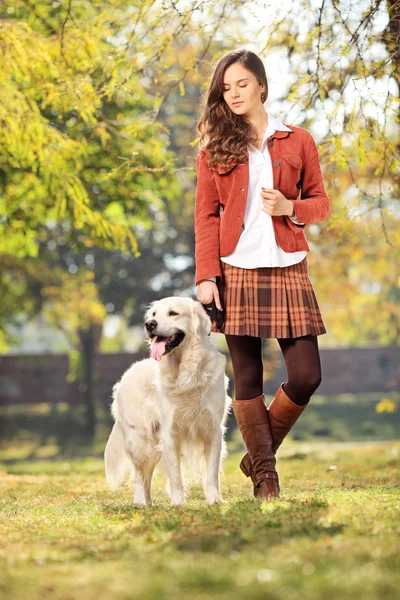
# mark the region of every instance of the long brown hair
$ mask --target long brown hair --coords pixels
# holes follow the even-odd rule
[[[214,69],[209,86],[202,99],[202,113],[196,127],[200,137],[196,145],[199,150],[207,150],[210,156],[207,164],[211,168],[228,167],[244,161],[248,155],[248,145],[257,138],[249,123],[244,117],[234,114],[225,101],[223,94],[224,89],[223,80],[225,70],[233,63],[240,63],[255,75],[259,83],[263,84],[265,88],[264,97],[264,103],[268,96],[268,84],[264,65],[261,59],[254,52],[244,49],[232,50],[221,58]]]

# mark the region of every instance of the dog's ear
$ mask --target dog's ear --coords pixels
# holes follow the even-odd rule
[[[202,336],[209,336],[211,332],[212,324],[210,318],[202,306],[200,302],[193,300],[191,309],[192,313],[192,322],[195,335],[200,340]]]

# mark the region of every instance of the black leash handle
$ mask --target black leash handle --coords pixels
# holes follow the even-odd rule
[[[218,329],[221,327],[224,321],[224,311],[221,311],[216,305],[214,297],[211,302],[207,303],[202,303],[203,308],[210,317],[212,324],[215,318],[216,320],[216,325]],[[221,304],[223,306],[222,301]]]

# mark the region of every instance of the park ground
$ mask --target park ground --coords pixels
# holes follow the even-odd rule
[[[362,598],[368,600],[396,598],[400,584],[399,487],[400,442],[387,440],[380,442],[307,442],[285,441],[278,453],[278,466],[282,491],[280,500],[260,502],[252,497],[251,485],[238,468],[242,453],[237,433],[228,443],[229,454],[225,462],[221,485],[225,502],[211,507],[206,504],[200,486],[193,486],[185,506],[171,506],[164,489],[164,472],[159,467],[153,482],[153,506],[136,508],[132,503],[132,491],[126,486],[113,493],[106,488],[102,457],[48,458],[9,460],[4,445],[0,460],[1,509],[0,564],[0,597],[10,599],[129,599],[245,599],[297,600]]]

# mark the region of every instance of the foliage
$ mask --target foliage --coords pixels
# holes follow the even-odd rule
[[[376,407],[376,411],[379,413],[385,412],[392,413],[396,412],[397,408],[397,402],[387,398],[382,398]]]
[[[33,0],[0,7],[0,99],[0,261],[10,269],[0,282],[2,295],[7,296],[7,309],[0,320],[0,331],[4,329],[4,323],[18,317],[21,311],[31,315],[40,305],[40,283],[29,291],[36,296],[22,308],[15,300],[15,278],[18,285],[22,275],[13,271],[13,260],[30,256],[54,264],[54,257],[44,256],[49,249],[64,257],[64,247],[73,253],[101,248],[110,252],[120,250],[128,257],[138,259],[141,255],[137,243],[137,235],[152,228],[165,203],[179,197],[180,183],[176,173],[173,153],[167,150],[169,130],[158,116],[164,101],[184,74],[196,69],[202,55],[196,56],[189,44],[180,56],[178,69],[170,67],[176,62],[174,44],[184,37],[193,11],[205,12],[206,6],[192,5],[178,13],[173,4],[164,3],[157,8],[151,0],[143,0],[135,5],[130,2],[52,2]],[[2,334],[0,344],[5,348],[6,336]],[[178,88],[181,94],[185,91],[182,83]]]
[[[347,2],[328,0],[317,7],[307,2],[276,8],[271,35],[266,36],[261,51],[268,61],[279,60],[290,78],[276,105],[286,122],[303,126],[311,132],[318,143],[321,162],[331,206],[327,222],[308,226],[306,232],[311,251],[309,255],[310,273],[331,339],[338,344],[361,346],[371,343],[400,345],[400,285],[398,265],[400,261],[400,235],[398,220],[400,215],[398,174],[400,166],[399,137],[400,108],[398,91],[400,87],[400,48],[398,42],[398,25],[400,18],[400,3],[394,0],[358,3],[358,11],[353,11]],[[258,15],[258,36],[266,25]]]
[[[76,347],[79,343],[76,333],[80,330],[88,330],[92,324],[97,325],[102,325],[106,312],[103,304],[99,302],[97,288],[93,281],[93,274],[89,272],[83,272],[72,279],[66,272],[61,272],[55,286],[50,284],[43,288],[42,293],[45,300],[43,312],[49,323],[59,328],[63,329],[72,346]]]

